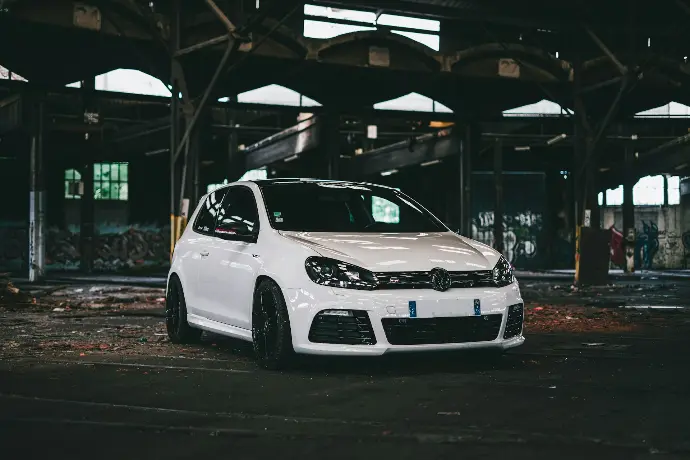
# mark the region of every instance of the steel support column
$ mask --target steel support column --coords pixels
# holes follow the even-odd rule
[[[631,273],[635,271],[634,256],[636,237],[634,215],[633,188],[635,184],[635,179],[633,175],[634,152],[632,147],[627,147],[625,153],[624,172],[623,195],[623,228],[625,256],[626,258],[625,271]]]
[[[94,165],[91,155],[83,164],[80,171],[83,184],[83,195],[81,196],[80,223],[80,271],[87,273],[91,273],[93,269],[95,238],[95,210],[94,187]]]
[[[462,140],[460,144],[459,167],[459,210],[459,219],[458,219],[460,234],[467,237],[472,237],[471,221],[472,217],[471,205],[472,167],[472,159],[475,155],[475,151],[479,150],[481,135],[478,124],[468,124],[461,131]]]
[[[206,106],[198,118],[201,122],[193,131],[189,141],[189,149],[185,165],[188,174],[186,180],[187,187],[184,193],[184,197],[194,206],[203,194],[201,190],[200,173],[201,156],[206,142],[211,138],[207,133],[210,128],[211,122],[209,118],[210,112]]]
[[[174,157],[174,153],[178,145],[179,139],[179,116],[180,112],[179,107],[179,85],[176,79],[173,79],[172,84],[171,112],[170,115],[171,119],[170,136],[169,160],[170,212],[170,253],[171,259],[176,241],[177,227],[178,204],[176,198],[177,194],[178,174]]]
[[[31,139],[30,162],[30,181],[29,214],[29,281],[36,282],[43,278],[45,273],[45,198],[44,169],[44,154],[43,150],[44,140],[44,103],[40,95],[41,100],[33,105],[33,131]]]
[[[179,50],[180,40],[180,0],[173,0],[171,17],[170,32],[171,72],[170,79],[172,88],[170,122],[169,176],[170,196],[170,254],[171,262],[179,229],[178,222],[179,208],[178,210],[177,187],[179,182],[176,164],[176,153],[179,146],[180,118],[180,101],[179,96],[182,89],[180,84],[185,82],[180,82],[178,77],[180,66],[175,56]]]
[[[224,169],[224,178],[231,182],[239,178],[246,172],[242,154],[239,150],[238,145],[238,130],[232,129],[227,133],[226,154],[225,159],[226,163]],[[236,117],[235,109],[226,109],[226,124],[230,126],[235,126],[235,115]],[[230,101],[236,101],[236,96],[231,96]]]
[[[584,200],[584,204],[585,210],[589,210],[590,214],[590,226],[593,228],[601,228],[600,209],[598,203],[598,184],[599,178],[598,165],[595,159],[589,162],[586,166],[584,190],[585,195]],[[589,153],[591,149],[595,147],[589,141],[586,146],[586,151]]]
[[[560,257],[563,252],[563,245],[570,240],[569,235],[570,226],[568,224],[569,220],[567,215],[562,211],[568,202],[569,193],[568,188],[572,181],[563,178],[558,169],[551,167],[546,171],[545,180],[545,188],[546,194],[545,198],[546,210],[543,221],[543,231],[545,247],[542,252],[545,268],[562,268],[561,266],[565,261],[563,257]]]
[[[664,207],[669,205],[668,182],[668,176],[665,174],[662,175],[663,179],[663,203]]]
[[[600,227],[600,216],[597,198],[597,181],[598,169],[595,151],[597,143],[612,115],[611,109],[599,127],[597,135],[595,135],[588,118],[586,108],[581,94],[582,82],[582,61],[578,55],[573,64],[573,77],[575,114],[574,119],[574,169],[573,173],[575,206],[574,223],[576,227],[584,224],[586,214],[590,213],[590,225],[596,228]]]
[[[503,220],[504,208],[503,185],[503,142],[499,138],[494,145],[494,174],[495,194],[494,217],[494,248],[503,254],[504,248],[504,235]]]
[[[231,22],[213,0],[206,0],[207,5],[224,25],[227,33],[227,47],[212,77],[198,102],[192,103],[189,99],[182,65],[177,59],[180,55],[180,24],[181,0],[174,0],[171,29],[171,67],[172,71],[171,80],[179,86],[179,90],[183,95],[186,120],[184,132],[180,141],[172,140],[171,145],[170,173],[171,178],[171,257],[176,242],[182,234],[186,225],[190,206],[196,205],[200,195],[200,173],[199,168],[201,145],[201,139],[197,125],[207,112],[208,103],[214,92],[221,75],[227,70],[227,66],[230,56],[240,47],[240,42],[237,38],[235,25]],[[178,196],[175,180],[177,159],[184,151],[184,156]],[[180,115],[171,103],[171,110],[175,119]]]
[[[84,141],[84,156],[82,159],[81,178],[83,185],[83,193],[81,197],[80,228],[80,270],[86,273],[91,273],[93,269],[95,241],[96,236],[95,225],[94,171],[95,143],[95,139],[91,137],[86,133]],[[99,113],[94,104],[95,77],[92,77],[82,82],[82,92],[85,120],[86,122],[86,113]]]
[[[340,134],[339,130],[340,118],[338,114],[334,113],[329,113],[322,116],[321,121],[323,124],[322,131],[324,138],[322,143],[323,149],[322,153],[326,162],[326,175],[328,179],[335,180],[342,179],[341,175],[340,142]]]

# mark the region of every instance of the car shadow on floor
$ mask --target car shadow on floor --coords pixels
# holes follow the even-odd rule
[[[314,356],[297,356],[293,368],[297,371],[313,374],[343,374],[366,375],[405,376],[425,374],[446,373],[471,374],[490,371],[511,370],[522,365],[522,361],[508,354],[504,355],[480,351],[452,352],[422,352],[399,353],[377,357],[336,357]]]
[[[486,350],[470,350],[468,351],[436,352],[420,352],[398,353],[375,357],[356,357],[301,355],[296,355],[285,371],[312,374],[337,374],[397,376],[440,373],[472,373],[501,370],[514,370],[523,366],[523,360],[509,352],[502,354]],[[243,360],[254,360],[253,349],[250,343],[206,332],[202,339],[202,347],[211,347],[219,353]]]

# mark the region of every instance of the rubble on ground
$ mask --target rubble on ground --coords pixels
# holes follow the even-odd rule
[[[104,354],[162,356],[227,359],[227,353],[251,356],[251,346],[243,342],[206,334],[204,344],[187,346],[173,345],[168,340],[164,322],[165,289],[114,285],[87,285],[39,286],[24,290],[16,288],[6,276],[0,278],[0,358],[7,356],[23,357],[74,356],[85,358]],[[685,287],[681,291],[665,285],[618,285],[572,289],[570,285],[531,285],[526,282],[521,291],[525,300],[525,335],[545,333],[596,335],[631,333],[643,333],[649,328],[670,327],[679,321],[690,323],[688,311],[664,312],[620,308],[619,302],[625,304],[631,300],[681,302],[690,298]],[[593,299],[600,299],[603,306],[593,305]]]
[[[575,286],[569,283],[564,284],[544,282],[525,282],[520,284],[521,294],[528,301],[554,305],[574,305],[615,308],[633,303],[638,304],[642,303],[652,305],[676,305],[680,303],[687,303],[690,307],[690,299],[685,294],[688,290],[687,286],[681,290],[680,285],[676,283],[615,283],[603,286]]]

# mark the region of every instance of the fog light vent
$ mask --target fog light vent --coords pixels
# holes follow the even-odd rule
[[[312,323],[309,334],[309,341],[315,343],[321,343],[355,345],[373,345],[377,343],[367,311],[357,310],[324,310],[316,315]]]

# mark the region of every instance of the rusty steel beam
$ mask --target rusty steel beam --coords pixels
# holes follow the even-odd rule
[[[245,157],[245,168],[248,170],[255,169],[312,151],[318,147],[320,143],[320,131],[322,127],[319,117],[312,117],[276,134],[275,134],[247,147],[244,151]]]
[[[230,35],[223,35],[190,46],[179,50],[174,53],[174,57],[179,57],[196,51],[204,48],[220,44],[225,42],[230,39]]]
[[[585,27],[585,31],[590,37],[614,64],[618,69],[622,75],[627,75],[628,71],[627,67],[622,64],[617,58],[614,54],[603,42],[591,29]]]

